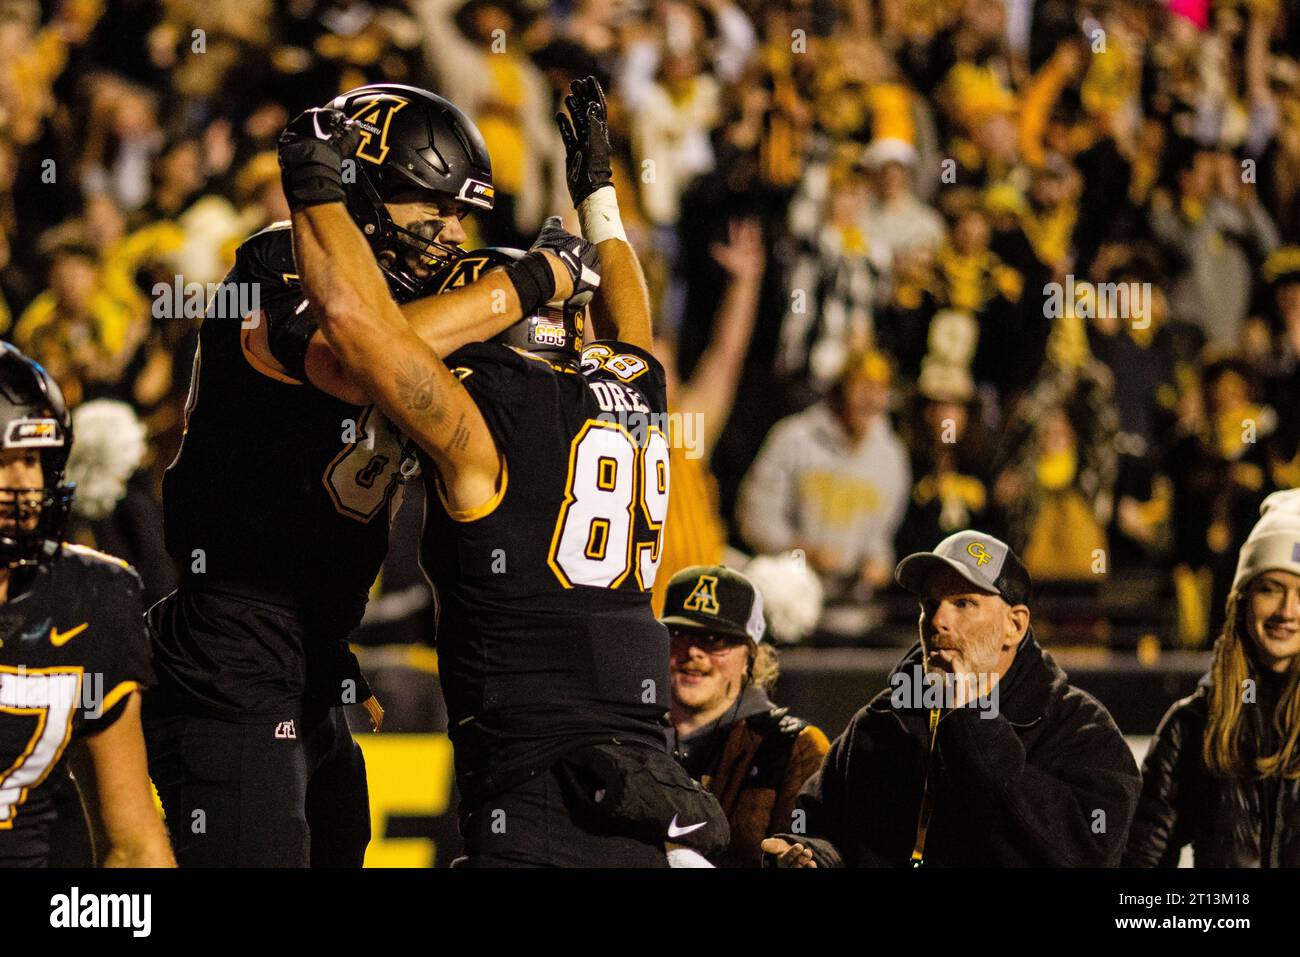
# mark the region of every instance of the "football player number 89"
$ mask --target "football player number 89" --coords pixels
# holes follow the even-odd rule
[[[577,585],[617,588],[633,573],[642,591],[652,588],[661,556],[663,522],[667,515],[669,474],[667,443],[659,429],[649,429],[644,445],[640,447],[622,426],[592,420],[572,439],[566,497],[558,517],[548,560],[553,571],[566,587]],[[653,541],[634,541],[638,508],[653,536]]]

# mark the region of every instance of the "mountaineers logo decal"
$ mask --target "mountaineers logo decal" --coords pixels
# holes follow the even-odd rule
[[[686,599],[683,606],[686,609],[713,615],[719,614],[719,607],[716,592],[717,576],[704,574],[700,576],[690,595]]]
[[[387,137],[392,118],[396,113],[409,104],[409,100],[389,94],[378,94],[363,106],[350,118],[362,128],[362,141],[355,155],[372,163],[382,164],[388,152]]]

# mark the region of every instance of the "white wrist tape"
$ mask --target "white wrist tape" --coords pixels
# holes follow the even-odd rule
[[[612,186],[604,186],[592,193],[579,205],[577,210],[582,234],[587,241],[596,244],[611,239],[627,240],[621,221],[616,193]]]

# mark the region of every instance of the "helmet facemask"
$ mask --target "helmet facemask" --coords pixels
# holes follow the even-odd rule
[[[345,170],[344,182],[349,212],[365,235],[396,298],[405,301],[417,293],[423,278],[461,259],[462,250],[438,237],[442,231],[435,222],[398,226],[385,204],[414,190],[425,196],[490,210],[494,203],[490,155],[475,123],[452,103],[430,91],[401,84],[379,83],[360,87],[338,96],[329,104],[359,125],[363,135],[355,154],[354,169]]]
[[[0,483],[0,566],[38,564],[46,541],[61,541],[67,525],[75,492],[75,484],[64,482],[64,471],[70,449],[70,435],[55,418],[31,417],[10,422],[2,437],[4,451],[30,449],[39,453],[41,468],[41,486]]]
[[[397,296],[403,298],[417,295],[425,281],[435,272],[455,262],[465,254],[458,246],[438,241],[437,237],[445,225],[434,219],[413,224],[413,228],[399,226],[393,220],[383,197],[367,170],[358,170],[357,182],[349,192],[348,209],[370,244],[379,265]]]
[[[52,553],[46,549],[46,542],[61,542],[69,517],[75,486],[63,480],[73,440],[72,422],[60,389],[49,373],[10,344],[0,342],[0,455],[38,456],[40,464],[39,486],[34,467],[21,468],[23,463],[5,459],[6,481],[0,482],[0,566],[31,565],[47,560]]]
[[[0,566],[29,565],[38,564],[46,542],[63,540],[76,488],[70,484],[60,484],[55,486],[31,487],[12,487],[0,486]]]

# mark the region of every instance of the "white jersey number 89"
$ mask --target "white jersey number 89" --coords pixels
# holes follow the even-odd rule
[[[669,474],[667,441],[657,427],[648,430],[644,447],[639,447],[627,430],[618,424],[589,420],[572,441],[565,501],[556,522],[548,562],[564,587],[576,585],[617,588],[633,570],[642,591],[652,588],[660,561],[664,519],[667,514]],[[638,504],[655,539],[649,542],[633,542],[635,511]]]

